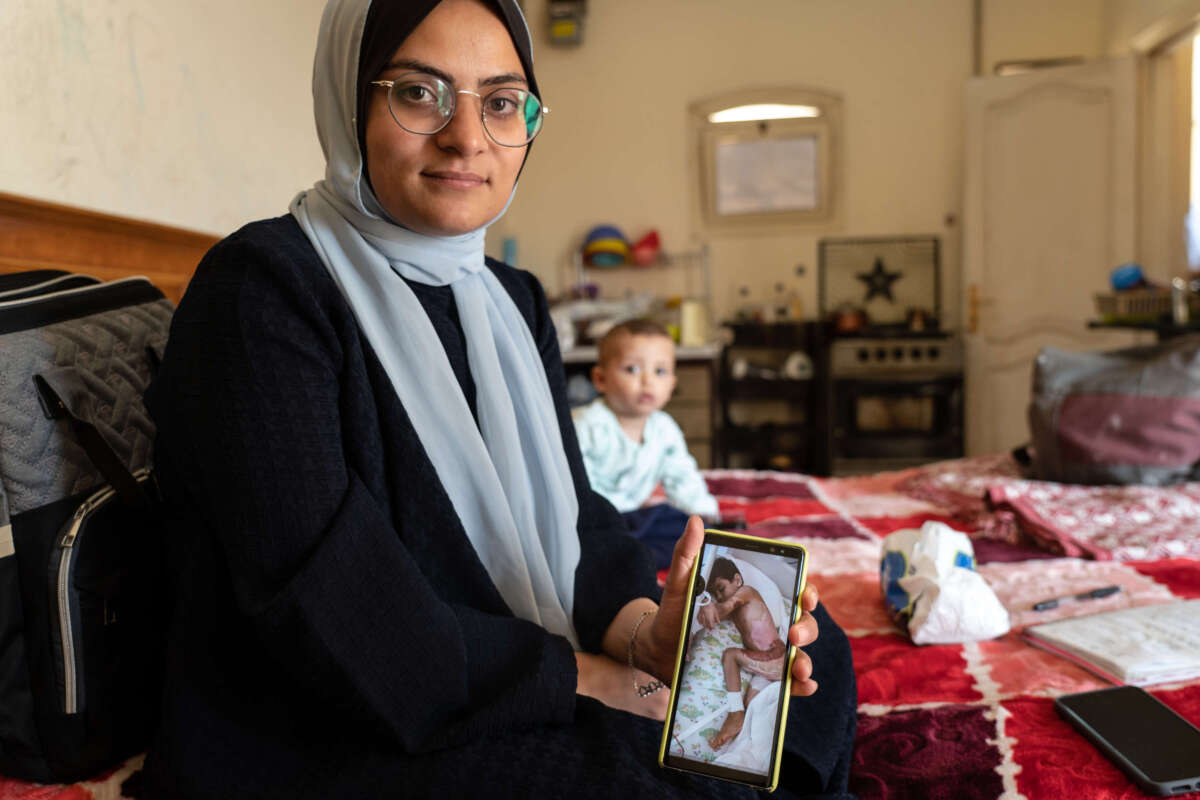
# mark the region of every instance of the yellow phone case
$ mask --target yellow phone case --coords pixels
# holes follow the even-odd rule
[[[704,552],[703,546],[693,565],[684,606],[686,610],[681,628],[679,644],[672,675],[671,692],[667,716],[664,723],[658,759],[660,767],[748,785],[760,790],[772,792],[778,787],[780,761],[790,699],[791,670],[795,657],[797,648],[786,641],[788,656],[783,679],[785,683],[782,707],[772,760],[773,765],[768,785],[762,785],[718,775],[712,775],[667,764],[666,757],[677,700],[676,694],[679,686],[685,646],[687,641],[695,583]],[[738,541],[748,541],[783,548],[796,552],[800,559],[800,577],[796,596],[793,601],[790,625],[796,624],[802,612],[801,599],[806,583],[808,563],[807,551],[802,545],[706,528],[704,544],[709,544],[716,537],[727,538],[729,544],[736,547]]]

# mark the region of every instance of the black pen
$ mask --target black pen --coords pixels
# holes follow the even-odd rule
[[[1038,611],[1050,610],[1066,604],[1086,600],[1103,598],[1113,595],[1121,590],[1120,585],[1110,585],[1073,595],[1041,601],[1036,603],[1032,606],[1033,610]]]

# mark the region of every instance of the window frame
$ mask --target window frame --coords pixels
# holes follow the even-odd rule
[[[841,188],[841,144],[842,100],[837,94],[806,88],[786,88],[739,89],[710,97],[689,106],[689,113],[698,163],[693,172],[697,181],[698,215],[703,226],[711,232],[741,232],[759,230],[793,229],[797,226],[827,226],[839,217]],[[756,142],[766,140],[785,141],[810,137],[816,138],[816,173],[817,195],[815,207],[805,209],[765,210],[722,214],[718,212],[717,153],[722,144]],[[718,123],[709,122],[708,115],[730,108],[761,103],[814,106],[821,112],[817,117]]]

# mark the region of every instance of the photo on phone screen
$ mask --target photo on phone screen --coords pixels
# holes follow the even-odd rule
[[[669,737],[664,745],[663,765],[762,786],[772,786],[788,683],[784,678],[789,666],[787,633],[802,583],[804,550],[797,546],[763,540],[707,534],[695,578],[677,682],[667,720]]]

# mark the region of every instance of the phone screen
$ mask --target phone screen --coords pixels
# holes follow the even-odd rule
[[[1059,711],[1144,788],[1159,794],[1171,794],[1200,789],[1200,730],[1144,690],[1133,686],[1122,686],[1114,688],[1063,696],[1056,701]]]
[[[790,682],[787,678],[793,654],[786,637],[804,581],[805,551],[801,546],[736,535],[707,532],[694,578],[687,625],[676,674],[661,756],[663,765],[762,787],[773,787]]]

